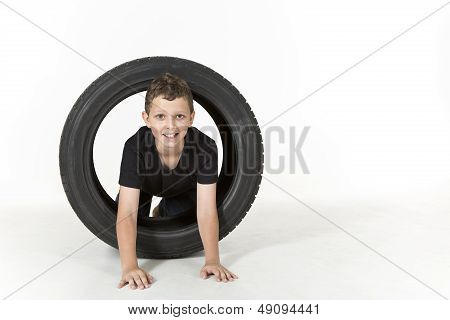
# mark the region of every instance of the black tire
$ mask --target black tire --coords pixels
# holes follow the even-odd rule
[[[256,119],[245,99],[232,84],[219,74],[196,62],[173,57],[149,57],[134,60],[120,65],[107,72],[94,81],[77,100],[66,120],[61,137],[59,153],[60,174],[66,195],[73,209],[83,224],[101,240],[117,249],[116,224],[117,204],[105,191],[97,177],[93,161],[93,144],[99,126],[108,113],[121,101],[132,95],[146,90],[151,79],[164,72],[169,72],[180,76],[188,82],[196,102],[203,106],[215,121],[221,135],[223,151],[223,158],[221,170],[217,184],[217,202],[219,218],[219,236],[220,240],[230,233],[244,218],[254,201],[260,185],[264,159],[264,154],[261,133]],[[194,219],[172,217],[156,218],[138,218],[137,253],[138,258],[173,258],[185,256],[195,252],[204,250],[194,213]]]

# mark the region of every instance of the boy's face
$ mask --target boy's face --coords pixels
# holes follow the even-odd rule
[[[157,144],[166,148],[176,148],[183,141],[188,129],[188,127],[192,125],[195,113],[190,114],[189,106],[187,102],[184,98],[177,98],[171,101],[165,99],[158,95],[152,102],[150,106],[150,112],[148,116],[145,111],[142,112],[142,116],[148,128],[151,129]]]

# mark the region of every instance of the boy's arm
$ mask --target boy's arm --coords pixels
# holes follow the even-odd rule
[[[149,284],[153,282],[153,278],[149,273],[138,267],[136,252],[137,222],[138,209],[140,190],[138,189],[121,186],[120,189],[119,202],[116,225],[116,231],[122,268],[122,274],[121,279],[118,285],[118,288],[124,287],[127,282],[132,290],[138,288],[141,289],[148,288]]]
[[[218,281],[223,281],[225,282],[232,281],[238,278],[236,275],[223,266],[220,262],[218,245],[219,235],[219,228],[218,215],[216,203],[216,183],[208,184],[201,184],[197,183],[197,218],[199,227],[199,231],[201,236],[205,251],[205,264],[200,271],[200,275],[204,280],[210,274],[214,274]]]
[[[218,216],[216,202],[216,183],[208,184],[201,184],[197,183],[197,217],[199,229],[205,252],[205,263],[220,263],[219,250],[218,246],[219,230]]]
[[[138,189],[121,186],[119,193],[119,201],[116,225],[116,231],[120,255],[122,270],[137,268],[136,246],[137,226],[137,213],[139,200],[140,190]]]

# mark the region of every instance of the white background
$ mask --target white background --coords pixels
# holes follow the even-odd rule
[[[450,168],[450,5],[444,8],[390,43],[386,43],[443,5],[444,1],[325,1],[305,2],[289,1],[227,2],[193,1],[145,1],[80,3],[73,1],[8,1],[0,3],[0,134],[2,146],[0,192],[1,297],[7,296],[93,238],[69,205],[61,183],[58,160],[59,142],[65,120],[77,98],[89,84],[106,71],[126,61],[149,56],[173,56],[192,60],[210,67],[233,83],[248,101],[262,129],[265,150],[266,170],[256,201],[242,224],[220,243],[222,263],[241,278],[227,284],[201,280],[198,275],[203,262],[202,252],[187,259],[139,261],[157,280],[151,288],[143,291],[115,288],[121,276],[117,251],[97,239],[12,295],[9,299],[110,299],[222,299],[442,299],[450,296],[450,218],[449,214]],[[95,163],[101,182],[112,198],[116,193],[123,142],[142,125],[143,98],[135,96],[112,111],[101,127],[95,145]],[[310,173],[302,172],[298,160],[293,172],[270,173],[269,166],[277,168],[280,156],[289,157],[289,127],[295,127],[296,142],[305,126],[311,127],[301,150]],[[286,132],[285,144],[279,144],[277,135],[267,136],[267,128],[278,125]],[[200,128],[211,120],[197,105],[198,120],[193,124]],[[276,116],[312,93],[307,99],[267,125]]]

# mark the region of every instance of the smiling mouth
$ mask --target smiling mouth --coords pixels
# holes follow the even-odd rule
[[[162,135],[168,138],[172,138],[176,137],[179,133],[175,133],[171,134],[164,134]]]

